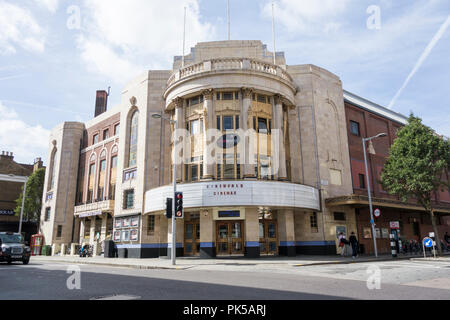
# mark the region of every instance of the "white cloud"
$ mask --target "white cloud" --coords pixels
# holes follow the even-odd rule
[[[437,25],[442,24],[442,15],[439,11],[439,5],[442,1],[419,2],[408,6],[408,10],[400,11],[393,16],[387,5],[391,3],[390,1],[383,2],[381,13],[381,30],[369,30],[366,26],[366,19],[370,16],[366,14],[365,5],[351,0],[323,3],[323,13],[314,9],[319,1],[310,1],[313,8],[309,10],[306,4],[305,13],[299,12],[295,5],[297,1],[281,1],[279,10],[289,17],[286,21],[278,15],[277,21],[281,27],[288,28],[294,27],[295,21],[310,21],[310,26],[301,26],[293,32],[279,32],[279,48],[296,50],[301,58],[302,63],[313,63],[339,71],[349,71],[353,68],[378,73],[383,70],[391,70],[399,66],[398,61],[406,62],[412,60],[417,60],[416,51],[431,40]],[[360,13],[361,18],[350,22],[350,18]],[[298,6],[305,1],[301,0]],[[266,5],[263,12],[267,11]],[[343,14],[337,15],[337,11]]]
[[[144,70],[138,67],[132,62],[129,61],[124,57],[119,56],[113,49],[106,44],[88,39],[81,35],[78,39],[79,47],[81,51],[81,58],[86,64],[88,69],[93,72],[99,73],[112,79],[118,82],[122,82],[128,78],[136,76],[143,72]]]
[[[0,101],[0,145],[3,150],[13,152],[17,161],[21,162],[30,163],[36,158],[39,157],[45,158],[47,153],[50,131],[39,125],[37,126],[32,126],[22,121],[14,110],[7,107]]]
[[[115,0],[85,0],[83,10],[82,35],[78,37],[78,46],[81,51],[82,60],[87,63],[90,69],[121,82],[133,77],[147,69],[169,68],[173,55],[180,55],[182,50],[182,43],[184,6],[188,7],[187,21],[186,44],[187,49],[199,42],[213,39],[216,30],[210,24],[201,22],[198,0],[131,0],[127,1]]]
[[[45,36],[42,29],[29,11],[20,7],[0,0],[0,54],[14,54],[17,50],[17,46],[21,47],[26,50],[40,53],[44,52],[45,46]]]
[[[348,8],[350,3],[353,0],[322,0],[318,1],[304,0],[280,0],[275,5],[275,14],[277,21],[281,23],[291,31],[302,32],[311,32],[315,30],[320,26],[322,29],[321,31],[329,32],[331,30],[337,30],[339,25],[334,19],[344,12]],[[263,16],[268,17],[272,17],[272,0],[263,7]]]
[[[55,13],[57,11],[59,4],[59,0],[35,0],[38,4],[48,9],[51,13]]]

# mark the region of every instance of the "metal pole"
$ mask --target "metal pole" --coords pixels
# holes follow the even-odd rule
[[[275,16],[274,9],[274,2],[272,2],[272,26],[273,44],[274,48],[273,57],[273,63],[275,66],[276,62],[276,47],[275,30],[275,21],[274,14]]]
[[[19,225],[19,229],[18,233],[21,234],[22,228],[22,223],[24,207],[25,198],[26,194],[27,182],[28,179],[27,179],[24,184],[24,188],[23,193],[22,203],[20,217]]]
[[[375,257],[378,257],[377,249],[376,236],[374,225],[374,221],[372,203],[371,195],[370,182],[368,168],[367,162],[366,147],[366,141],[368,141],[364,138],[362,139],[363,145],[363,151],[364,155],[365,167],[367,182],[369,205],[371,221],[372,232],[374,245]]]
[[[172,246],[171,255],[172,265],[176,265],[176,211],[175,213],[176,207],[176,196],[177,185],[176,187],[177,179],[177,167],[176,163],[177,153],[176,133],[177,127],[177,122],[175,119],[174,124],[174,145],[173,168],[173,198],[172,207],[173,205],[172,212]]]
[[[184,19],[183,36],[183,44],[182,61],[182,67],[186,66],[185,65],[185,49],[186,27],[186,12],[187,8],[185,6],[184,9]]]
[[[228,40],[231,40],[230,31],[230,4],[229,0],[227,2],[227,17],[228,33]]]

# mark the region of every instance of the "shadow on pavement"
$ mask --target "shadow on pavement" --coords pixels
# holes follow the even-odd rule
[[[81,274],[81,290],[68,290],[66,281],[74,274],[61,270],[52,270],[50,265],[46,271],[44,264],[40,268],[35,265],[22,266],[16,265],[8,266],[0,265],[0,281],[1,285],[0,300],[87,300],[99,297],[123,295],[140,297],[145,300],[273,300],[344,300],[344,298],[336,296],[287,291],[256,288],[232,285],[212,284],[187,281],[154,278],[146,276],[145,277],[91,272],[83,270]]]

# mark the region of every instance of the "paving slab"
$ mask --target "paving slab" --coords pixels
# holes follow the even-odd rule
[[[101,256],[90,258],[81,258],[77,256],[33,256],[30,262],[57,263],[82,264],[140,269],[163,269],[184,270],[197,267],[211,267],[213,270],[215,266],[223,268],[224,266],[245,267],[253,266],[257,268],[296,267],[319,265],[346,264],[388,261],[403,260],[407,259],[417,261],[425,261],[423,260],[437,261],[431,258],[426,259],[408,255],[401,256],[394,258],[390,255],[382,255],[377,258],[369,256],[363,256],[353,259],[351,257],[333,256],[308,256],[286,257],[262,257],[257,259],[235,258],[226,258],[206,259],[183,257],[177,258],[177,264],[173,266],[169,258],[140,259],[106,258]],[[450,257],[440,258],[444,263],[449,261]]]

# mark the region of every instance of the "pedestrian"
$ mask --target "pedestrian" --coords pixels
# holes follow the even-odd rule
[[[358,255],[358,241],[356,237],[354,232],[352,232],[350,237],[349,240],[350,243],[352,248],[352,258],[355,259]]]
[[[341,249],[341,255],[344,256],[346,255],[346,247],[347,241],[343,232],[341,232],[338,237],[339,245],[339,246]]]
[[[449,245],[450,243],[450,235],[449,237],[448,232],[446,232],[444,237],[445,243],[446,241]]]

